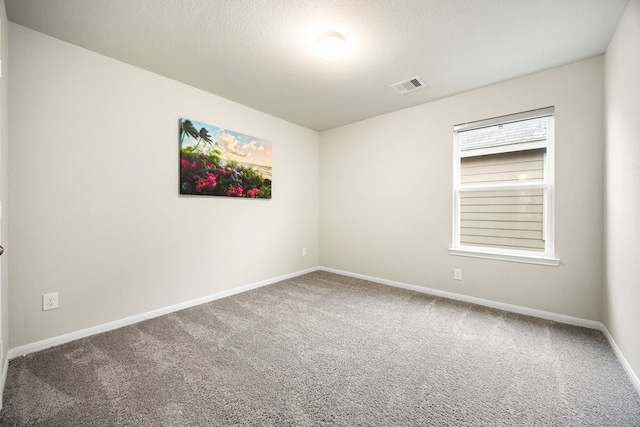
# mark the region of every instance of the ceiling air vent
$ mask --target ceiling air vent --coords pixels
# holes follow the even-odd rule
[[[419,77],[415,77],[408,80],[391,85],[394,88],[400,93],[403,93],[421,88],[425,85],[424,81]]]

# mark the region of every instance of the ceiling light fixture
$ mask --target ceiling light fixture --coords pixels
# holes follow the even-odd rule
[[[319,36],[317,43],[317,52],[321,58],[330,61],[334,61],[338,59],[343,55],[345,44],[345,39],[343,35],[336,31],[328,31]]]

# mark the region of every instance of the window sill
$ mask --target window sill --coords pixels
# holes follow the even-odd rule
[[[550,266],[558,266],[560,263],[560,259],[551,256],[522,254],[510,252],[495,252],[482,249],[459,248],[450,248],[449,251],[451,255],[458,256],[463,256],[488,259],[507,261]]]

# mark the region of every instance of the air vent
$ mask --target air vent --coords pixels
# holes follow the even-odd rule
[[[391,85],[394,88],[400,93],[404,93],[424,87],[425,83],[420,77],[415,77],[408,80]]]

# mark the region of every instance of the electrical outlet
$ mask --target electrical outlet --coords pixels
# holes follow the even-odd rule
[[[454,268],[454,280],[462,281],[462,270],[458,268]]]
[[[43,308],[41,309],[44,311],[48,310],[57,309],[58,307],[58,294],[56,291],[55,293],[43,294],[42,301]]]
[[[306,256],[307,254],[307,250],[306,248],[302,248],[302,256]]]

